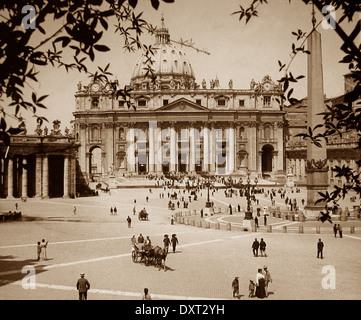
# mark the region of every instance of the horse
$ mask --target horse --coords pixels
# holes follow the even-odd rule
[[[156,266],[158,266],[160,271],[160,269],[162,265],[162,260],[164,260],[164,271],[166,271],[166,262],[165,264],[167,253],[168,253],[167,250],[166,250],[162,248],[157,245],[158,246],[154,247],[154,255],[156,263]]]

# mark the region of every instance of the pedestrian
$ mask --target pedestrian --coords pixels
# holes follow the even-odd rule
[[[150,296],[148,288],[144,288],[144,294],[142,296],[142,300],[151,300],[151,296]]]
[[[128,224],[128,228],[131,228],[131,219],[128,215],[127,220]]]
[[[268,286],[271,281],[272,284],[272,278],[267,266],[265,264],[263,268],[263,272],[265,279],[265,293],[267,298],[269,294],[268,290]]]
[[[252,245],[252,249],[253,251],[254,257],[257,257],[258,255],[259,243],[257,239],[256,237]]]
[[[264,226],[267,226],[267,216],[268,215],[264,214]]]
[[[117,209],[118,208],[114,207],[114,215],[117,215]]]
[[[171,225],[174,225],[174,216],[172,215],[170,219],[171,223]]]
[[[80,275],[80,277],[77,282],[76,287],[79,292],[79,300],[87,300],[87,292],[90,288],[90,284],[86,278],[85,277],[84,278],[85,274],[83,271]]]
[[[137,214],[136,213],[136,207],[134,205],[133,210],[133,215]]]
[[[138,237],[138,243],[144,243],[144,238],[141,232],[140,235]]]
[[[150,197],[146,196],[146,202],[149,202],[149,198]]]
[[[254,293],[256,285],[255,284],[253,280],[250,280],[249,287],[249,293],[248,297],[250,298],[254,297]]]
[[[39,261],[40,260],[41,252],[42,248],[41,250],[41,244],[39,240],[37,243],[37,260]]]
[[[334,224],[333,228],[335,239],[337,236],[338,229],[337,224]]]
[[[77,209],[75,205],[73,209],[73,214],[76,215]]]
[[[234,298],[238,298],[238,299],[240,298],[239,293],[239,282],[238,277],[234,277],[236,278],[232,281],[233,295]]]
[[[258,223],[258,219],[256,215],[254,219],[256,228],[260,227],[259,226]]]
[[[262,272],[262,270],[263,269],[259,268],[257,273],[256,276],[256,297],[260,298],[264,298],[266,297],[265,288],[265,278]]]
[[[47,258],[47,247],[48,241],[45,242],[45,239],[42,239],[41,246],[40,244],[41,250],[41,256],[42,260],[45,260],[46,262]]]
[[[262,237],[261,240],[259,244],[260,251],[260,255],[263,257],[264,255],[264,257],[268,256],[266,254],[266,243],[263,239]]]
[[[177,238],[176,235],[177,234],[172,234],[171,243],[172,243],[173,253],[177,252],[176,251],[176,245],[179,243]]]
[[[168,254],[169,244],[170,246],[170,240],[167,234],[165,235],[164,236],[163,242],[164,244],[164,248]]]
[[[337,225],[339,226],[337,226],[340,237],[341,239],[343,237],[342,232],[342,228],[340,224]]]
[[[132,246],[136,244],[137,242],[135,235],[134,233],[131,239]]]
[[[110,215],[113,215],[113,208],[111,206],[110,211]]]
[[[15,203],[15,209],[17,212],[18,208],[18,203]]]
[[[321,257],[319,258],[323,259],[323,252],[324,244],[321,240],[320,238],[317,244],[317,258]]]

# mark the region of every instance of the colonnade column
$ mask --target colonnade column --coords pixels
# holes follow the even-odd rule
[[[22,180],[21,197],[27,197],[27,187],[28,183],[27,178],[27,170],[26,168],[27,162],[26,158],[22,159],[22,166],[21,164],[22,170]]]
[[[12,158],[8,158],[8,181],[8,186],[7,199],[12,199],[13,197],[13,160]]]
[[[43,187],[42,193],[42,197],[44,198],[48,198],[49,196],[49,190],[48,173],[48,156],[46,155],[44,155],[43,160],[43,164],[42,168],[43,176],[42,189]]]
[[[41,194],[42,178],[42,159],[40,154],[36,154],[36,158],[35,171],[36,169],[35,176],[35,198],[41,198]]]
[[[69,196],[69,158],[70,157],[66,156],[64,158],[64,185],[63,198],[68,198]]]

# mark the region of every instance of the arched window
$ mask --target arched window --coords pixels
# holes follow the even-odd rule
[[[119,128],[118,135],[118,139],[120,140],[124,140],[125,138],[125,132],[124,128]]]
[[[245,131],[244,127],[240,127],[239,130],[239,138],[241,139],[245,138]]]

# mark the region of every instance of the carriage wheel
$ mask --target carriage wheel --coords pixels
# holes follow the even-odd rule
[[[137,261],[137,255],[135,251],[133,251],[132,254],[132,259],[135,264]]]

